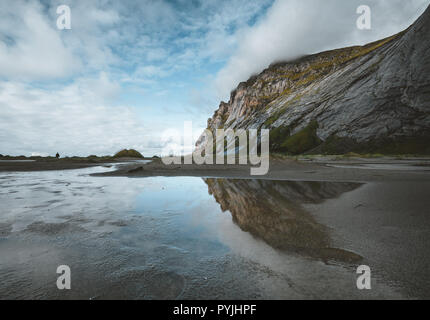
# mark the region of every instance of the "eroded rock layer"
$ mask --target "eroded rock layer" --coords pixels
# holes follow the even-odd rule
[[[415,153],[430,154],[430,40],[430,6],[421,17],[408,29],[394,36],[363,46],[350,47],[307,56],[294,61],[274,64],[259,74],[240,84],[232,93],[228,102],[221,102],[219,108],[208,122],[208,129],[229,128],[257,129],[266,128],[271,129],[271,151],[282,151],[295,154],[302,153],[343,153],[348,152]],[[198,145],[204,144],[204,139],[199,139]]]

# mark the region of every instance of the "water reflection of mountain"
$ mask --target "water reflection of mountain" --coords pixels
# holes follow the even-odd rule
[[[207,178],[203,180],[207,183],[209,193],[214,196],[223,211],[228,210],[232,215],[233,220],[242,230],[250,233],[254,236],[263,240],[272,247],[282,250],[290,251],[325,260],[334,260],[350,262],[358,261],[361,257],[353,253],[331,247],[331,241],[327,228],[315,221],[311,214],[303,210],[302,203],[319,203],[327,199],[335,198],[346,192],[356,189],[361,184],[353,183],[276,181],[264,180],[236,180]]]

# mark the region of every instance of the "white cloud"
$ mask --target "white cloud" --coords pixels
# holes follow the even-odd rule
[[[80,155],[112,153],[123,147],[131,147],[149,153],[159,153],[164,144],[160,141],[161,127],[180,128],[183,120],[194,120],[196,125],[204,125],[217,101],[212,92],[213,75],[228,58],[228,62],[217,76],[216,83],[223,97],[241,81],[262,69],[275,60],[290,58],[298,55],[379,38],[404,28],[413,20],[430,0],[414,0],[412,4],[397,0],[367,0],[374,10],[373,31],[369,33],[358,32],[355,27],[355,4],[361,4],[361,0],[317,0],[277,0],[263,17],[260,17],[272,0],[251,1],[247,0],[207,0],[195,3],[187,0],[169,1],[146,1],[66,0],[34,1],[0,1],[0,153],[23,154],[76,154]],[[72,30],[56,30],[56,6],[64,3],[71,7]]]
[[[109,154],[122,148],[132,147],[142,151],[148,143],[144,126],[139,120],[133,108],[111,104],[113,92],[117,86],[108,80],[105,74],[101,74],[99,78],[78,80],[71,84],[57,90],[49,89],[37,89],[21,83],[13,82],[0,82],[0,132],[2,153],[24,154],[29,155],[33,153],[50,154],[57,152],[70,155]]]
[[[253,74],[260,72],[270,64],[275,61],[292,59],[302,55],[350,45],[362,44],[382,38],[398,32],[409,26],[429,4],[429,0],[416,0],[407,2],[398,0],[382,1],[370,0],[366,3],[372,8],[372,31],[361,31],[356,28],[356,8],[362,4],[362,0],[323,0],[276,0],[263,19],[254,26],[243,28],[237,31],[238,47],[225,66],[218,74],[214,84],[221,99],[226,99],[231,91],[242,81],[246,80]]]
[[[59,34],[59,30],[55,30],[44,15],[41,12],[41,6],[36,2],[29,3],[21,1],[11,2],[2,1],[0,4],[0,77],[4,77],[8,79],[22,79],[26,80],[36,78],[40,80],[48,78],[64,77],[72,74],[75,70],[80,68],[80,61],[74,57],[71,53],[64,45]]]
[[[38,156],[42,157],[46,157],[50,155],[46,153],[35,152],[31,152],[30,156],[34,157]]]
[[[134,73],[135,78],[161,78],[166,76],[169,75],[169,72],[158,66],[152,65],[145,65],[147,66],[142,66],[138,67]]]

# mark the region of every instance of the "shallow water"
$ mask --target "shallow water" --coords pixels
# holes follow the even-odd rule
[[[153,177],[149,178],[93,177],[88,174],[108,170],[97,167],[75,170],[16,173],[0,173],[0,298],[79,299],[279,299],[312,298],[398,298],[402,296],[391,283],[380,280],[370,293],[357,290],[355,283],[355,270],[362,260],[361,253],[334,247],[331,230],[304,209],[305,205],[317,205],[361,188],[361,184],[349,183],[269,181],[259,180],[204,179],[192,177]],[[58,290],[56,286],[58,265],[69,265],[72,275],[72,290]]]
[[[34,162],[37,160],[0,160],[0,164],[2,162]]]

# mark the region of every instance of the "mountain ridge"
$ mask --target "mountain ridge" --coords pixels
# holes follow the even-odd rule
[[[393,36],[361,46],[355,46],[327,51],[302,57],[292,61],[274,63],[260,73],[239,84],[232,92],[228,102],[221,102],[214,114],[208,121],[207,128],[213,130],[222,128],[241,129],[270,129],[271,151],[295,154],[304,153],[325,153],[370,152],[402,154],[407,153],[430,154],[430,57],[430,43],[428,36],[430,29],[430,5],[421,16],[407,29]],[[205,144],[205,138],[202,134],[196,145],[201,146]]]

